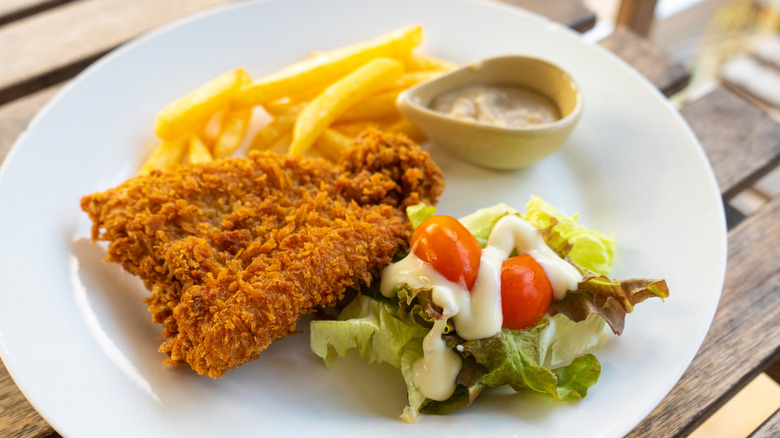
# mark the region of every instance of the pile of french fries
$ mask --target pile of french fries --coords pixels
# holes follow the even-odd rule
[[[326,158],[335,160],[343,150],[351,146],[353,138],[369,126],[388,131],[405,133],[417,141],[423,141],[422,135],[396,108],[395,101],[401,91],[454,69],[454,63],[420,54],[413,50],[421,44],[423,31],[420,25],[411,25],[370,40],[314,55],[267,76],[254,79],[242,68],[227,72],[168,105],[156,116],[155,133],[162,140],[140,170],[139,174],[147,174],[156,169],[170,170],[186,162],[199,163],[233,155],[248,138],[255,108],[261,107],[271,119],[253,134],[247,150],[263,150],[285,146],[290,154],[301,155],[313,149]]]

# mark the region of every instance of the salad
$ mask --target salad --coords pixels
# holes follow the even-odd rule
[[[622,333],[626,316],[637,304],[651,297],[668,298],[669,292],[665,280],[641,279],[617,280],[608,277],[614,258],[615,243],[613,237],[577,225],[577,215],[565,216],[537,196],[531,196],[524,214],[504,204],[482,209],[460,219],[435,214],[437,209],[419,204],[406,210],[414,229],[409,254],[384,269],[379,287],[362,291],[339,314],[337,319],[311,321],[311,349],[329,365],[352,348],[371,362],[387,362],[400,370],[407,385],[408,403],[400,418],[415,423],[421,413],[444,414],[469,406],[485,388],[508,386],[517,391],[536,391],[560,401],[581,399],[598,379],[602,368],[596,356],[588,352],[599,344],[609,328],[616,336]]]

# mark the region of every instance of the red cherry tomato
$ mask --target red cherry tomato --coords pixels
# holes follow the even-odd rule
[[[507,259],[502,263],[501,278],[501,290],[503,321],[503,327],[519,330],[533,326],[541,320],[547,312],[551,304],[553,297],[552,287],[546,273],[533,257],[527,254],[523,254]]]
[[[436,215],[422,222],[414,231],[411,241],[413,252],[417,257],[431,265],[438,272],[451,281],[462,285],[471,290],[476,280],[480,263],[481,249],[475,237],[456,219],[450,216]]]

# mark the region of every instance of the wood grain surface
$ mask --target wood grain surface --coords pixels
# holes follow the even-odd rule
[[[618,26],[630,28],[638,34],[644,36],[649,36],[654,20],[654,12],[657,4],[657,0],[620,0],[616,20]]]
[[[723,192],[724,198],[728,200],[780,164],[780,125],[760,110],[727,89],[720,87],[681,110],[702,144],[713,167],[720,187],[725,188]]]
[[[52,427],[35,411],[13,382],[4,365],[0,362],[0,435],[4,438],[22,438],[45,437],[50,436],[54,431]]]
[[[43,106],[63,86],[54,86],[22,98],[0,107],[0,164],[10,150],[13,144],[19,136],[26,128],[33,117]]]
[[[74,0],[2,0],[0,3],[0,25],[15,21],[51,8],[57,7]]]
[[[46,11],[29,18],[0,27],[0,59],[4,67],[0,70],[0,104],[9,101],[71,77],[114,47],[144,32],[175,19],[216,4],[224,3],[228,0],[79,0]]]
[[[780,385],[780,357],[776,361],[769,365],[765,371],[766,374],[773,379]]]
[[[621,28],[598,43],[603,46],[629,63],[667,96],[671,96],[685,88],[689,82],[690,74],[685,67],[669,55],[634,32],[625,28]]]

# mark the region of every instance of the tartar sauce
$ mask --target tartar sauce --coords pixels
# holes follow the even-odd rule
[[[517,127],[522,127],[553,122],[561,118],[559,109],[549,98],[537,92],[523,88],[505,85],[469,85],[444,92],[436,97],[430,105],[431,109],[449,114],[454,117],[500,126]]]
[[[500,331],[503,323],[501,300],[501,265],[515,249],[520,254],[528,253],[542,266],[551,283],[555,299],[562,299],[568,291],[575,291],[583,276],[573,266],[559,257],[546,245],[538,229],[516,215],[508,215],[498,220],[491,232],[486,246],[482,251],[477,279],[470,293],[463,285],[450,282],[412,252],[402,260],[385,268],[382,273],[380,291],[384,296],[391,297],[395,285],[405,283],[412,288],[428,287],[432,289],[433,302],[443,309],[443,317],[435,321],[433,327],[423,341],[424,356],[413,364],[414,382],[427,398],[440,401],[448,399],[455,390],[455,381],[462,364],[460,356],[446,346],[442,336],[448,320],[452,317],[457,334],[465,340],[481,339],[493,336]]]

